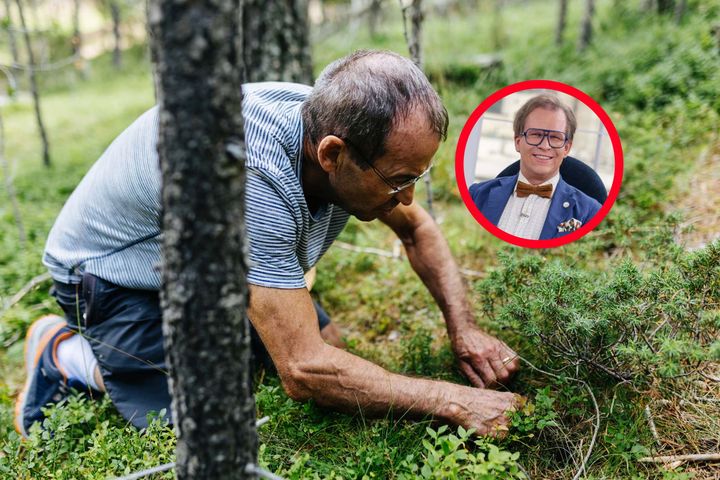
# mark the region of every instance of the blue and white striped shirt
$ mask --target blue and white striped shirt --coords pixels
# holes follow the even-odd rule
[[[43,260],[55,280],[65,283],[79,283],[85,271],[111,282],[129,288],[156,290],[160,288],[160,248],[161,176],[157,151],[158,111],[153,107],[115,139],[77,187],[63,208],[49,235]],[[344,227],[350,215],[336,205],[328,204],[311,214],[304,196],[301,182],[302,160],[302,123],[299,108],[311,91],[310,87],[294,84],[269,82],[243,85],[243,110],[247,157],[246,220],[250,257],[248,283],[275,288],[301,288],[305,286],[304,273],[316,264]]]

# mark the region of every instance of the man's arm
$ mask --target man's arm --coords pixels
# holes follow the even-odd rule
[[[520,366],[515,352],[501,341],[481,331],[477,327],[467,299],[465,286],[448,246],[437,225],[428,213],[415,203],[408,206],[398,205],[387,217],[380,219],[393,229],[403,243],[412,266],[439,305],[447,324],[448,334],[462,371],[475,386],[482,387],[505,383]]]
[[[310,295],[306,289],[282,290],[251,285],[248,315],[274,362],[286,391],[291,398],[301,401],[311,398],[320,405],[348,412],[362,410],[366,415],[383,416],[391,411],[416,417],[432,415],[444,421],[476,429],[479,434],[492,433],[497,426],[507,424],[505,412],[514,406],[516,401],[513,394],[479,389],[443,382],[407,377],[391,373],[376,365],[322,341]]]

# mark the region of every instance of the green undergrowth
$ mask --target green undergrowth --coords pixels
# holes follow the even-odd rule
[[[710,478],[718,472],[711,465],[683,466],[671,471],[636,461],[653,453],[703,453],[720,443],[717,403],[698,400],[720,396],[720,391],[701,374],[717,372],[720,320],[720,246],[717,242],[689,253],[680,241],[684,216],[677,208],[680,181],[693,173],[694,160],[718,139],[720,56],[711,30],[720,10],[713,2],[689,1],[687,17],[677,26],[672,19],[639,12],[640,2],[598,1],[594,42],[582,55],[574,51],[581,10],[572,2],[564,47],[552,44],[556,1],[506,2],[504,34],[493,38],[489,3],[448,12],[447,19],[428,13],[424,31],[426,66],[450,113],[449,140],[440,147],[432,174],[436,218],[458,263],[464,269],[472,306],[481,325],[504,339],[525,358],[521,372],[507,388],[530,399],[513,416],[506,438],[490,440],[425,419],[409,419],[400,413],[381,419],[327,411],[311,403],[300,404],[286,397],[277,378],[268,374],[256,388],[258,414],[272,417],[260,431],[260,464],[287,478],[524,478],[572,478],[594,433],[597,414],[586,384],[597,398],[601,427],[586,469],[586,478]],[[573,244],[550,250],[531,251],[507,246],[482,230],[464,209],[454,177],[454,144],[469,113],[489,94],[510,82],[544,77],[572,84],[594,97],[610,115],[622,137],[625,162],[622,190],[611,212],[597,229]],[[42,167],[30,103],[22,99],[2,107],[6,145],[28,240],[21,246],[5,190],[0,190],[0,307],[43,269],[40,259],[47,233],[67,196],[112,139],[153,103],[152,83],[143,47],[127,52],[125,68],[116,73],[106,55],[91,67],[88,79],[46,79],[43,101],[54,163],[50,170]],[[34,317],[57,310],[43,282],[0,318],[0,478],[106,478],[172,461],[174,440],[171,430],[157,422],[141,433],[125,424],[107,401],[91,402],[79,397],[50,410],[46,432],[34,431],[30,441],[22,443],[12,429],[13,400],[22,383],[22,336]],[[439,310],[403,256],[390,258],[332,247],[321,262],[313,293],[343,330],[350,350],[395,372],[465,383],[457,370]],[[364,28],[319,36],[314,47],[316,69],[351,50],[367,46],[406,52],[398,15],[386,3],[387,14],[378,36],[371,40]],[[397,250],[393,234],[383,226],[351,220],[339,240],[358,246]],[[499,54],[503,63],[489,70],[477,67],[477,54]],[[653,411],[661,440],[675,440],[658,445],[648,427],[645,408]],[[425,202],[424,185],[418,185],[416,199]]]

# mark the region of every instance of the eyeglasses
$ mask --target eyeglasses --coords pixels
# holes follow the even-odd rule
[[[403,190],[412,186],[429,173],[433,165],[432,164],[423,172],[418,176],[410,179],[400,184],[395,184],[388,179],[371,163],[362,155],[360,150],[353,142],[346,138],[338,137],[342,139],[345,143],[354,149],[361,161],[370,167],[373,171],[390,189],[387,193],[389,195],[393,195],[398,193]]]
[[[564,132],[552,130],[530,128],[521,134],[524,137],[527,144],[533,146],[539,146],[547,136],[549,146],[552,148],[561,148],[565,146],[569,140],[567,135]]]

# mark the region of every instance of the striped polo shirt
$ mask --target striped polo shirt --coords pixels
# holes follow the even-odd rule
[[[68,284],[80,283],[84,271],[126,288],[156,290],[160,288],[161,230],[161,175],[157,150],[158,126],[158,111],[156,106],[143,114],[114,141],[92,167],[65,204],[48,237],[43,260],[55,280]],[[268,82],[243,85],[243,112],[247,153],[246,228],[249,241],[249,283],[274,288],[301,288],[305,286],[304,273],[317,263],[344,227],[350,215],[335,204],[326,204],[311,213],[304,197],[301,180],[302,164],[302,126],[300,107],[311,91],[310,87],[296,84]]]

